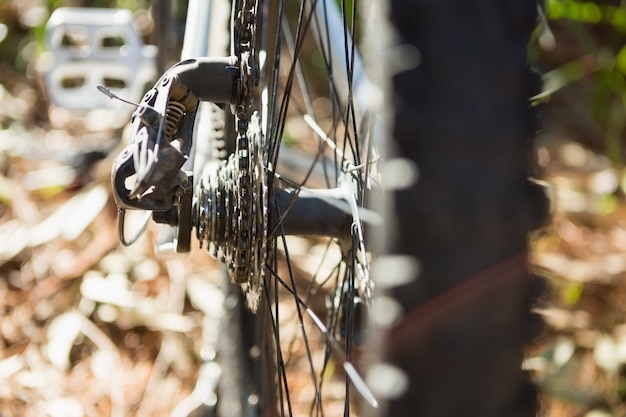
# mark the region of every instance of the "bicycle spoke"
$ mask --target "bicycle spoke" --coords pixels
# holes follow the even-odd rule
[[[280,407],[281,415],[293,416],[291,398],[288,384],[285,363],[279,344],[276,348],[276,361],[278,365],[278,406]],[[277,286],[269,283],[275,282],[276,273],[270,265],[266,265],[272,278],[265,276],[265,286],[266,290],[264,294],[268,306],[278,306],[278,295]],[[275,341],[280,342],[279,310],[276,307],[273,312],[269,307],[268,312],[273,336]],[[287,406],[288,414],[285,414],[285,405]]]
[[[327,347],[335,354],[346,372],[348,377],[358,391],[369,404],[376,408],[378,403],[371,391],[352,364],[349,359],[349,353],[346,353],[334,338],[332,333],[315,312],[298,296],[297,292],[294,288],[295,283],[287,284],[279,275],[272,271],[272,274],[277,281],[287,292],[293,296],[296,303],[311,319],[315,325],[325,337],[328,343]],[[299,313],[299,321],[302,327],[303,324],[301,310]],[[351,345],[351,341],[347,343],[348,348]],[[307,355],[310,359],[310,352],[307,352]]]

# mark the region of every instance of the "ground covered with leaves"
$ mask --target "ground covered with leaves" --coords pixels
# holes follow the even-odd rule
[[[106,113],[80,117],[51,108],[50,122],[41,122],[48,119],[47,111],[37,84],[4,66],[0,82],[0,352],[0,414],[20,416],[90,416],[167,415],[191,393],[204,349],[203,320],[217,301],[203,288],[212,285],[219,270],[203,252],[186,258],[159,259],[153,253],[155,230],[150,230],[131,248],[122,248],[118,240],[115,207],[110,188],[111,159],[100,160],[102,149],[109,148],[121,133],[117,128],[90,127],[89,117],[102,118]]]
[[[116,208],[111,194],[109,174],[116,147],[124,125],[107,113],[76,114],[48,106],[37,77],[23,57],[15,61],[0,60],[0,416],[145,416],[184,415],[198,400],[192,393],[200,365],[210,356],[216,330],[206,325],[220,299],[215,287],[220,269],[202,250],[185,257],[156,257],[153,250],[158,230],[151,228],[133,247],[123,248],[119,245],[116,222]],[[580,138],[588,131],[577,126],[575,132],[552,128],[541,134],[537,143],[538,180],[547,188],[553,207],[551,222],[532,237],[532,263],[537,272],[546,278],[547,290],[536,309],[546,321],[545,333],[530,347],[524,364],[542,391],[542,417],[602,417],[626,415],[626,169],[618,156]],[[8,7],[9,2],[0,2],[5,22],[27,18],[29,7]],[[577,105],[584,102],[578,94],[589,86],[583,83],[574,89],[574,97],[564,92],[565,101]],[[579,64],[587,69],[593,60],[585,54]],[[578,124],[588,116],[579,114],[574,119]],[[22,35],[32,29],[21,23]],[[1,45],[20,45],[6,40]]]
[[[551,223],[534,237],[533,258],[535,268],[547,280],[548,290],[536,309],[546,320],[546,331],[530,351],[524,365],[532,371],[543,392],[543,416],[620,416],[625,414],[626,382],[624,371],[626,362],[626,274],[626,205],[624,199],[626,180],[624,169],[607,158],[587,150],[581,144],[552,138],[539,146],[539,157],[544,167],[546,185],[552,198],[553,212]]]

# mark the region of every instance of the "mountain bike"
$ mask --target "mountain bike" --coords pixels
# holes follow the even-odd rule
[[[312,1],[299,2],[235,0],[230,13],[230,50],[221,55],[206,56],[213,26],[205,23],[214,2],[190,2],[186,37],[204,44],[170,68],[144,97],[132,117],[132,140],[113,166],[112,180],[119,212],[121,241],[129,243],[124,223],[126,209],[151,211],[153,220],[169,226],[170,246],[182,253],[191,250],[192,236],[229,270],[224,292],[256,315],[252,317],[240,309],[221,326],[238,334],[218,351],[216,361],[226,360],[215,395],[218,415],[305,415],[368,414],[378,407],[396,416],[420,409],[420,415],[529,415],[533,400],[526,393],[519,367],[530,321],[526,313],[532,290],[525,279],[525,238],[533,224],[534,193],[526,181],[531,120],[526,101],[534,87],[526,67],[525,46],[535,17],[535,7],[519,1],[501,2],[485,0],[472,5],[459,1],[390,3],[391,30],[383,34],[389,42],[380,70],[395,95],[385,96],[364,76],[355,40],[370,23],[358,11],[356,2]],[[372,323],[387,329],[391,343],[383,364],[374,365],[364,380],[353,364]],[[366,238],[381,230],[387,234],[374,269]],[[381,183],[387,187],[383,216],[367,208],[370,199],[379,200]],[[378,109],[393,108],[392,130],[382,129]],[[377,275],[378,289],[389,294],[375,301],[372,271]],[[297,256],[315,259],[309,273]],[[239,287],[243,296],[238,299],[229,282]],[[237,351],[229,361],[227,345]],[[429,300],[443,300],[439,310]],[[293,170],[287,163],[304,160]],[[383,142],[391,143],[390,150],[382,151]],[[241,388],[233,397],[228,387]]]

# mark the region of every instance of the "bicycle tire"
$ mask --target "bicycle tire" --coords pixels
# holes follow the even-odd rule
[[[387,390],[383,415],[418,415],[423,417],[472,416],[480,417],[535,416],[537,404],[536,391],[521,370],[524,345],[539,331],[539,320],[530,314],[531,301],[540,294],[542,283],[527,272],[527,241],[529,233],[548,217],[545,193],[528,181],[533,136],[537,128],[535,110],[529,107],[529,99],[540,89],[538,78],[527,65],[527,45],[537,17],[535,2],[486,0],[467,2],[458,0],[403,2],[391,0],[386,16],[395,33],[384,50],[414,53],[416,60],[386,73],[389,83],[390,155],[390,171],[405,172],[410,166],[420,178],[388,193],[384,266],[404,271],[407,282],[390,285],[385,300],[404,313],[387,324],[383,364],[372,365],[372,372],[397,390]],[[392,62],[402,56],[388,56],[382,51],[383,62]]]

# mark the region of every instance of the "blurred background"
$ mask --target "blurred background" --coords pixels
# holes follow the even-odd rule
[[[532,238],[534,266],[547,281],[548,290],[537,308],[547,323],[546,332],[529,351],[524,367],[532,370],[543,393],[543,416],[625,416],[626,382],[626,314],[625,304],[626,286],[626,223],[624,149],[626,94],[626,5],[619,1],[550,1],[546,2],[543,23],[530,47],[531,62],[544,76],[544,91],[533,102],[540,107],[543,127],[538,137],[536,153],[540,179],[548,188],[552,203],[552,221]]]
[[[155,54],[156,43],[174,60],[182,31],[185,1],[172,2],[174,19],[164,37],[158,39],[151,2],[136,0],[0,0],[0,416],[160,416],[181,411],[183,402],[192,391],[211,331],[205,325],[219,299],[211,296],[219,269],[204,252],[195,251],[186,258],[159,259],[152,253],[157,231],[151,228],[132,248],[120,248],[115,225],[116,210],[110,190],[110,170],[132,108],[104,97],[105,107],[94,109],[68,109],[54,103],[48,78],[54,66],[46,40],[46,24],[54,10],[62,6],[127,8],[148,69],[143,82],[148,86],[169,59]],[[626,416],[626,147],[626,4],[618,0],[547,0],[528,52],[532,64],[544,77],[544,91],[529,102],[540,111],[543,128],[537,135],[535,178],[548,189],[552,203],[552,221],[531,237],[533,268],[546,279],[547,289],[536,308],[547,324],[543,335],[529,348],[524,364],[542,391],[542,416]],[[56,80],[76,97],[86,80],[77,74]],[[136,100],[122,74],[108,79],[109,86],[129,93],[121,96]],[[61,42],[80,43],[82,39],[66,39]]]
[[[143,416],[186,415],[191,404],[184,402],[194,388],[202,359],[210,356],[207,331],[203,326],[214,305],[221,303],[211,283],[220,271],[205,252],[199,251],[185,258],[157,259],[153,251],[157,230],[150,228],[130,249],[119,246],[116,225],[117,211],[110,190],[110,165],[123,145],[120,140],[133,108],[103,96],[105,108],[69,110],[52,102],[45,76],[61,61],[52,62],[46,39],[46,24],[54,10],[62,6],[127,8],[139,42],[145,47],[147,74],[141,81],[148,85],[156,80],[158,60],[154,52],[154,21],[149,1],[115,0],[84,1],[0,0],[0,416]],[[67,91],[83,101],[94,92],[84,92],[85,74],[70,74],[57,79],[60,100]],[[139,95],[129,92],[125,73],[118,74],[103,82],[126,98],[138,101],[146,90],[143,84]],[[179,28],[173,21],[166,37],[174,57],[180,41]],[[185,14],[185,1],[173,7],[176,21]],[[80,34],[58,41],[81,47]],[[112,47],[119,47],[117,33],[108,37]],[[130,42],[124,47],[142,48]]]

